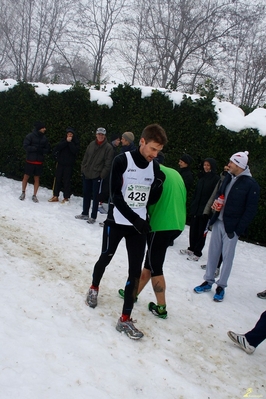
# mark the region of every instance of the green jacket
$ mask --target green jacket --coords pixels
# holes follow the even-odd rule
[[[157,203],[148,207],[148,211],[150,218],[150,224],[152,231],[180,230],[183,231],[185,226],[186,218],[186,190],[184,182],[180,174],[176,170],[160,165],[160,169],[165,175],[165,180],[163,184],[163,191],[160,198]]]
[[[86,179],[92,179],[99,178],[104,179],[108,174],[110,170],[113,159],[113,150],[112,145],[108,143],[106,137],[105,140],[101,145],[97,144],[97,141],[95,140],[90,143],[87,148],[81,164],[81,170],[82,174],[84,174]]]

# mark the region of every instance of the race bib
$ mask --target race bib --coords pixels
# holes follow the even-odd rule
[[[130,208],[135,208],[135,209],[139,208],[146,207],[148,201],[150,189],[150,186],[138,184],[128,184],[125,193],[124,198],[127,204]]]

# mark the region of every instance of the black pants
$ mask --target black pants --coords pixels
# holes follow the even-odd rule
[[[142,234],[139,234],[133,226],[129,226],[119,225],[114,223],[109,225],[107,224],[104,225],[102,241],[102,251],[100,256],[94,267],[92,285],[98,288],[106,267],[110,262],[122,238],[125,238],[128,257],[128,278],[125,286],[123,312],[122,313],[126,315],[130,315],[132,311],[138,288],[142,265],[145,251],[146,241],[146,235]]]
[[[161,231],[149,233],[147,236],[147,243],[148,249],[146,253],[144,268],[151,270],[151,277],[159,276],[163,275],[163,266],[166,254],[167,249],[171,242],[177,238],[181,234],[181,230],[175,230],[171,231]]]
[[[190,250],[197,256],[200,257],[202,256],[202,250],[205,244],[206,238],[206,234],[203,232],[205,232],[208,220],[208,216],[206,215],[202,215],[198,216],[192,216],[191,219],[190,223],[189,240],[190,244],[188,248]]]
[[[69,199],[71,195],[71,180],[73,167],[71,166],[65,166],[58,163],[57,166],[56,170],[55,183],[53,192],[54,196],[58,197],[61,190],[63,191],[64,198]]]

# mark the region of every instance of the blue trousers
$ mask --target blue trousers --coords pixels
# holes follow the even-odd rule
[[[96,219],[97,217],[98,208],[99,200],[99,189],[101,181],[101,179],[100,178],[94,179],[86,179],[84,175],[83,178],[83,208],[82,215],[89,215],[89,211],[92,198],[93,202],[91,214],[91,218]]]

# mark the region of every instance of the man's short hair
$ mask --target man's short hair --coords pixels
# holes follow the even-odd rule
[[[158,124],[151,124],[147,126],[146,126],[143,131],[141,137],[142,139],[143,137],[146,143],[153,141],[159,144],[164,145],[168,142],[167,137],[165,130]]]

